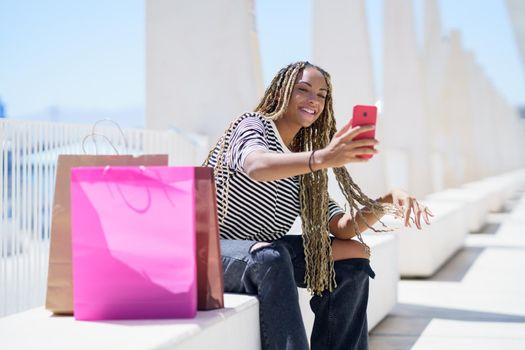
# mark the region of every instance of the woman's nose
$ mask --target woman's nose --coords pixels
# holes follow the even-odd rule
[[[313,106],[318,106],[320,102],[318,100],[317,96],[315,94],[311,94],[309,97],[308,102]]]

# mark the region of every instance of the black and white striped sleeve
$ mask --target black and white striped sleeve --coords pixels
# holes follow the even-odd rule
[[[334,200],[330,198],[329,200],[328,209],[329,214],[328,221],[329,223],[337,214],[344,213],[344,211]]]
[[[266,130],[262,120],[257,115],[250,115],[241,120],[234,130],[229,143],[229,151],[227,157],[227,161],[231,168],[237,171],[244,172],[244,162],[247,156],[252,152],[257,150],[268,151],[269,149],[268,141],[266,137]]]

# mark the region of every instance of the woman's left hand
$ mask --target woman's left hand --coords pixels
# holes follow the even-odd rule
[[[427,225],[430,225],[430,217],[434,216],[428,207],[418,202],[416,198],[399,189],[396,189],[391,192],[392,203],[401,210],[403,211],[404,222],[405,226],[411,227],[410,220],[412,219],[418,229],[422,229],[421,222],[421,216]]]

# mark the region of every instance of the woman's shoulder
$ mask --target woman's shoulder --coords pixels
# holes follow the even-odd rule
[[[246,112],[242,114],[239,118],[239,120],[242,120],[248,118],[258,119],[264,122],[268,122],[268,118],[263,114],[262,113],[253,111],[254,112]]]
[[[240,125],[250,125],[252,126],[257,125],[266,129],[268,129],[271,125],[271,123],[269,119],[262,114],[258,112],[247,112],[238,117],[234,124],[237,126]]]

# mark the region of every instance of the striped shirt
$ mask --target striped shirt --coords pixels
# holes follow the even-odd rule
[[[225,155],[224,162],[230,170],[228,201],[226,215],[220,224],[220,234],[222,239],[236,239],[262,241],[272,241],[281,238],[289,231],[300,212],[299,189],[299,175],[279,180],[269,181],[253,181],[247,175],[244,168],[244,162],[249,153],[256,151],[263,151],[277,153],[286,153],[290,152],[282,140],[274,122],[257,113],[247,113],[234,124],[233,134],[229,134],[230,138],[230,146],[228,151]],[[219,175],[216,180],[219,217],[223,217],[224,211],[223,196],[226,195],[224,182]],[[331,199],[328,207],[329,221],[335,215],[344,211]],[[214,167],[220,146],[216,146],[210,159],[209,165]]]

